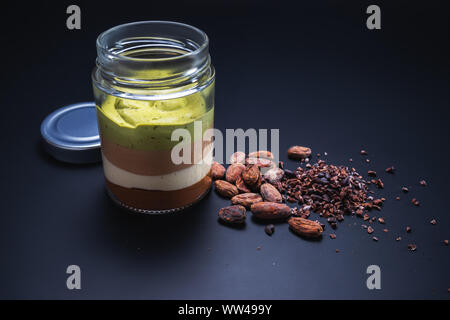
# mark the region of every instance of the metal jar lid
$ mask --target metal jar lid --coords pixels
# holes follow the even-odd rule
[[[53,112],[46,117],[41,125],[41,133],[46,151],[60,161],[72,163],[91,163],[101,161],[100,142],[96,113],[96,106],[94,102],[85,102],[83,103],[78,103],[63,107]]]

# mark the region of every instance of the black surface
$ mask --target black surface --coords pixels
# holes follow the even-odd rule
[[[295,6],[277,1],[270,6],[257,2],[227,1],[220,5],[208,1],[179,5],[129,1],[125,4],[78,2],[82,11],[82,31],[69,31],[65,27],[67,1],[26,5],[16,2],[2,9],[2,127],[1,231],[0,298],[60,298],[215,299],[386,298],[449,298],[450,278],[449,248],[442,241],[450,238],[450,219],[448,205],[449,28],[448,12],[441,1],[418,2],[404,1],[378,2],[382,10],[382,30],[371,32],[365,26],[367,2],[318,1],[315,5],[305,3]],[[329,227],[320,242],[305,241],[292,234],[284,224],[277,225],[272,238],[265,234],[263,225],[249,219],[244,230],[229,229],[217,223],[217,210],[228,203],[213,192],[194,208],[178,215],[153,217],[129,214],[117,208],[106,196],[101,165],[65,165],[47,156],[39,144],[39,124],[48,113],[63,105],[92,99],[90,75],[96,55],[95,39],[100,32],[120,23],[150,19],[166,19],[192,24],[204,30],[211,38],[211,53],[217,72],[215,121],[217,128],[280,128],[281,151],[294,144],[308,145],[316,152],[328,152],[328,163],[345,164],[353,157],[353,165],[361,174],[371,169],[382,173],[387,166],[394,165],[398,171],[392,176],[381,173],[387,187],[377,194],[388,199],[380,215],[386,219],[389,232],[384,234],[380,225],[375,225],[376,243],[361,227],[362,219],[348,218],[336,230],[337,240],[328,239]],[[82,271],[82,291],[66,290],[66,266],[78,264]],[[380,265],[382,274],[382,289],[369,291],[366,287],[366,267],[372,264]],[[362,147],[369,152],[370,164],[365,163],[359,152]],[[283,153],[282,158],[291,170],[296,166]],[[407,243],[417,243],[417,252],[407,251]],[[413,196],[421,201],[419,209],[409,202]],[[406,196],[399,191],[404,184],[412,190]],[[419,187],[419,179],[427,180],[429,187]],[[407,224],[414,230],[410,235],[404,231]],[[439,222],[434,226],[428,222],[434,218]],[[398,195],[402,197],[401,201],[392,200]],[[403,241],[393,240],[400,235]]]

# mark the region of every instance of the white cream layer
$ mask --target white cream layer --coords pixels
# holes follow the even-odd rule
[[[210,170],[212,162],[212,149],[200,163],[196,164],[184,169],[163,175],[153,176],[141,175],[129,172],[114,165],[102,154],[104,172],[105,176],[111,183],[127,188],[137,188],[147,190],[172,191],[186,188],[198,182],[208,174]]]

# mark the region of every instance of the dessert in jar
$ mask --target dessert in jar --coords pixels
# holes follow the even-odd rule
[[[213,152],[212,141],[204,136],[205,132],[213,127],[214,107],[214,85],[215,73],[210,61],[207,35],[199,29],[180,23],[157,21],[148,21],[117,26],[101,34],[97,40],[97,65],[92,75],[101,143],[104,172],[108,192],[115,202],[133,211],[148,213],[162,213],[178,211],[191,205],[199,200],[209,191],[211,184],[210,174]],[[182,138],[177,134],[180,130],[184,134]]]

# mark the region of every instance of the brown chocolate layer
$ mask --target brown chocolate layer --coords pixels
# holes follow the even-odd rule
[[[150,210],[163,210],[179,208],[192,204],[197,200],[210,188],[212,180],[209,172],[208,174],[200,181],[193,185],[183,189],[171,191],[166,191],[146,190],[131,188],[126,188],[112,183],[106,179],[106,184],[108,188],[120,202],[128,206],[139,209]]]
[[[171,157],[171,150],[142,150],[130,149],[117,144],[102,137],[101,142],[102,151],[108,160],[116,166],[123,169],[136,174],[155,176],[167,174],[192,166],[192,164],[173,164]],[[202,152],[205,152],[206,148],[212,147],[211,141],[203,141],[202,146]],[[192,154],[191,159],[191,163],[194,163],[194,143],[191,147]]]

